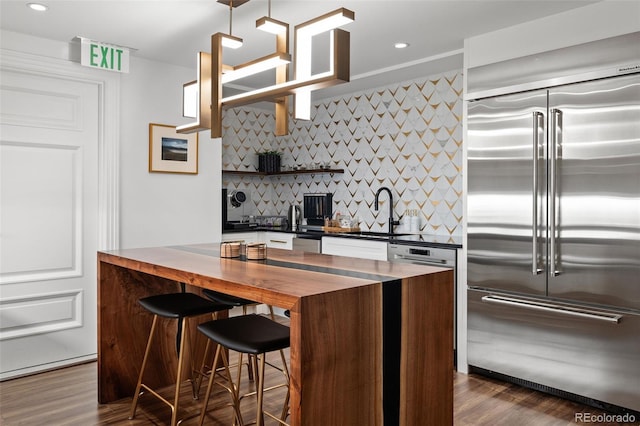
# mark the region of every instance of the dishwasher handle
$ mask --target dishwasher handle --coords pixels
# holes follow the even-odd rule
[[[423,258],[415,256],[407,256],[399,254],[395,254],[392,260],[398,260],[402,261],[402,260],[419,263],[427,265],[440,266],[445,266],[449,263],[446,259],[430,258]]]

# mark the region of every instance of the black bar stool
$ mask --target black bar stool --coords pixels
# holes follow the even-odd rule
[[[243,307],[243,315],[247,315],[247,307],[251,305],[257,305],[260,303],[255,301],[238,297],[209,289],[203,289],[203,294],[210,299],[215,302],[237,307]],[[247,364],[249,380],[253,380],[253,373],[257,368],[257,364],[255,358],[248,354],[248,362]],[[205,364],[209,351],[209,344],[208,342],[205,351],[205,356],[201,370],[203,372],[207,369]],[[271,319],[275,321],[275,316],[273,308],[271,305],[267,305]],[[199,381],[197,384],[198,393],[199,391],[201,382]],[[285,358],[282,352],[282,358],[284,363]],[[201,374],[201,377],[208,375],[206,374]],[[285,311],[285,315],[290,316],[286,314],[289,311]]]
[[[243,315],[247,315],[247,307],[251,305],[257,305],[258,302],[248,299],[246,299],[230,295],[210,289],[203,289],[203,295],[215,302],[235,307],[243,307]],[[202,365],[200,379],[197,384],[197,389],[199,393],[202,377],[209,375],[206,371],[207,368],[206,363],[210,348],[210,339],[207,343],[205,350],[205,354]],[[248,374],[249,380],[253,380],[253,373],[256,368],[256,364],[252,360],[250,355],[247,364]],[[271,318],[274,319],[273,307],[269,306]],[[239,363],[238,367],[243,364]]]
[[[260,303],[250,299],[242,298],[217,291],[209,289],[203,289],[203,294],[207,297],[215,302],[237,307],[242,307],[243,315],[247,315],[247,307],[253,305],[257,305]],[[197,388],[198,394],[200,387],[202,378],[208,376],[206,361],[208,358],[210,347],[209,341],[205,349],[205,355],[200,372],[199,380],[197,383]],[[247,367],[249,380],[253,381],[254,377],[254,373],[258,368],[257,361],[255,357],[248,353]],[[267,305],[271,319],[275,321],[275,316],[273,308],[271,305]],[[240,367],[242,364],[241,356],[238,365],[238,380],[240,380]],[[284,352],[280,351],[281,353],[282,362],[286,365],[286,357],[284,356]]]
[[[182,373],[184,369],[186,346],[191,350],[189,327],[189,318],[210,313],[216,318],[216,312],[231,309],[229,305],[214,302],[195,294],[182,292],[159,295],[138,299],[139,304],[154,315],[152,324],[130,412],[129,420],[134,419],[139,398],[142,393],[141,390],[145,390],[152,394],[170,407],[172,411],[171,426],[177,425],[177,417]],[[144,374],[156,329],[157,322],[159,317],[175,319],[179,321],[177,342],[178,366],[173,403],[163,397],[153,389],[143,383]],[[191,382],[194,399],[197,399],[197,392],[193,378],[193,356],[189,356],[192,362],[191,371]]]
[[[230,295],[220,292],[213,290],[207,289],[203,289],[203,294],[210,299],[216,302],[225,304],[230,305],[234,307],[243,307],[243,314],[246,315],[247,313],[247,306],[252,305],[258,305],[259,302]],[[275,319],[274,311],[272,305],[267,305],[272,320],[276,320]]]
[[[221,358],[226,374],[226,379],[230,384],[229,389],[225,386],[230,392],[237,422],[242,426],[243,422],[240,407],[240,402],[242,398],[239,393],[240,385],[240,373],[236,383],[232,381],[225,349],[236,351],[241,355],[248,354],[260,359],[260,365],[258,370],[256,388],[257,402],[256,425],[260,426],[264,425],[264,414],[285,425],[288,413],[289,395],[289,377],[285,358],[282,354],[283,367],[282,371],[285,376],[286,383],[265,389],[264,380],[264,374],[266,362],[266,354],[275,351],[282,351],[290,346],[290,328],[260,315],[251,314],[206,322],[198,326],[198,330],[217,344],[213,365],[217,365],[218,359]],[[286,396],[280,418],[263,410],[263,397],[264,391],[284,386],[287,388]],[[208,402],[216,376],[212,374],[202,406],[199,425],[203,424],[207,409]]]
[[[229,305],[235,307],[243,307],[243,314],[247,315],[246,308],[248,306],[257,304],[257,302],[251,300],[238,297],[230,295],[220,292],[213,290],[207,289],[203,289],[203,294],[208,298],[215,302],[224,304]]]

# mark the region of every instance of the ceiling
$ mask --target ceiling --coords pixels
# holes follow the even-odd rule
[[[462,67],[463,39],[595,3],[591,0],[500,0],[388,0],[384,1],[362,0],[271,0],[271,18],[289,23],[292,33],[294,26],[341,7],[355,11],[356,21],[343,27],[351,36],[351,82],[322,91],[323,97],[374,87]],[[210,34],[229,31],[229,7],[212,0],[0,0],[0,29],[67,42],[78,36],[134,48],[133,56],[187,67],[195,69],[197,51],[210,51]],[[237,50],[224,49],[224,63],[238,65],[269,54],[275,50],[275,37],[255,29],[255,20],[268,14],[268,0],[252,0],[233,9],[232,34],[244,39],[244,46]],[[26,7],[27,1],[39,1],[49,6],[48,11],[39,13]],[[314,68],[323,62],[315,58],[316,52],[322,55],[326,43],[320,37],[314,44]],[[411,44],[406,49],[395,49],[393,44],[399,40]],[[249,87],[259,83],[248,80],[235,88]]]

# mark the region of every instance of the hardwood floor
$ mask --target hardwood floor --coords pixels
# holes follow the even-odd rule
[[[0,383],[0,424],[5,426],[72,425],[166,425],[170,416],[169,409],[150,396],[142,396],[135,420],[128,420],[131,398],[104,405],[97,404],[97,367],[93,362]],[[514,385],[476,375],[467,375],[454,372],[454,425],[465,425],[575,425],[575,413],[589,413],[594,416],[603,413],[593,408]],[[212,425],[227,425],[231,423],[231,409],[225,406],[227,396],[221,388],[212,399],[209,405],[210,413],[205,424]],[[182,422],[184,426],[196,425],[201,402],[191,398],[190,386],[186,384],[180,412],[185,416],[194,416]],[[284,395],[281,388],[267,396],[266,402],[272,412],[277,412]],[[247,398],[243,403],[243,413],[247,413],[244,421],[251,421],[253,398]],[[270,368],[268,380],[276,381],[280,379],[279,373]],[[610,425],[624,423],[596,423]],[[274,358],[268,359],[276,363],[277,354]],[[204,395],[204,386],[200,394]]]

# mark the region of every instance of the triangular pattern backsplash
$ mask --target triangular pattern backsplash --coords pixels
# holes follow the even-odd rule
[[[258,215],[285,215],[291,203],[302,205],[303,193],[333,192],[334,212],[359,218],[361,229],[386,232],[388,224],[388,200],[386,194],[381,195],[380,211],[374,211],[375,192],[383,185],[393,190],[395,219],[411,211],[417,212],[421,222],[420,232],[438,235],[460,235],[462,216],[462,71],[452,71],[443,74],[396,84],[321,101],[313,106],[312,121],[290,120],[290,134],[282,137],[273,136],[274,114],[270,111],[253,108],[226,110],[223,121],[223,153],[222,162],[224,170],[257,170],[257,151],[276,150],[282,152],[282,164],[286,166],[303,165],[310,167],[315,163],[330,163],[332,168],[344,168],[344,174],[308,174],[260,177],[254,176],[223,175],[223,187],[246,190],[251,196]]]

